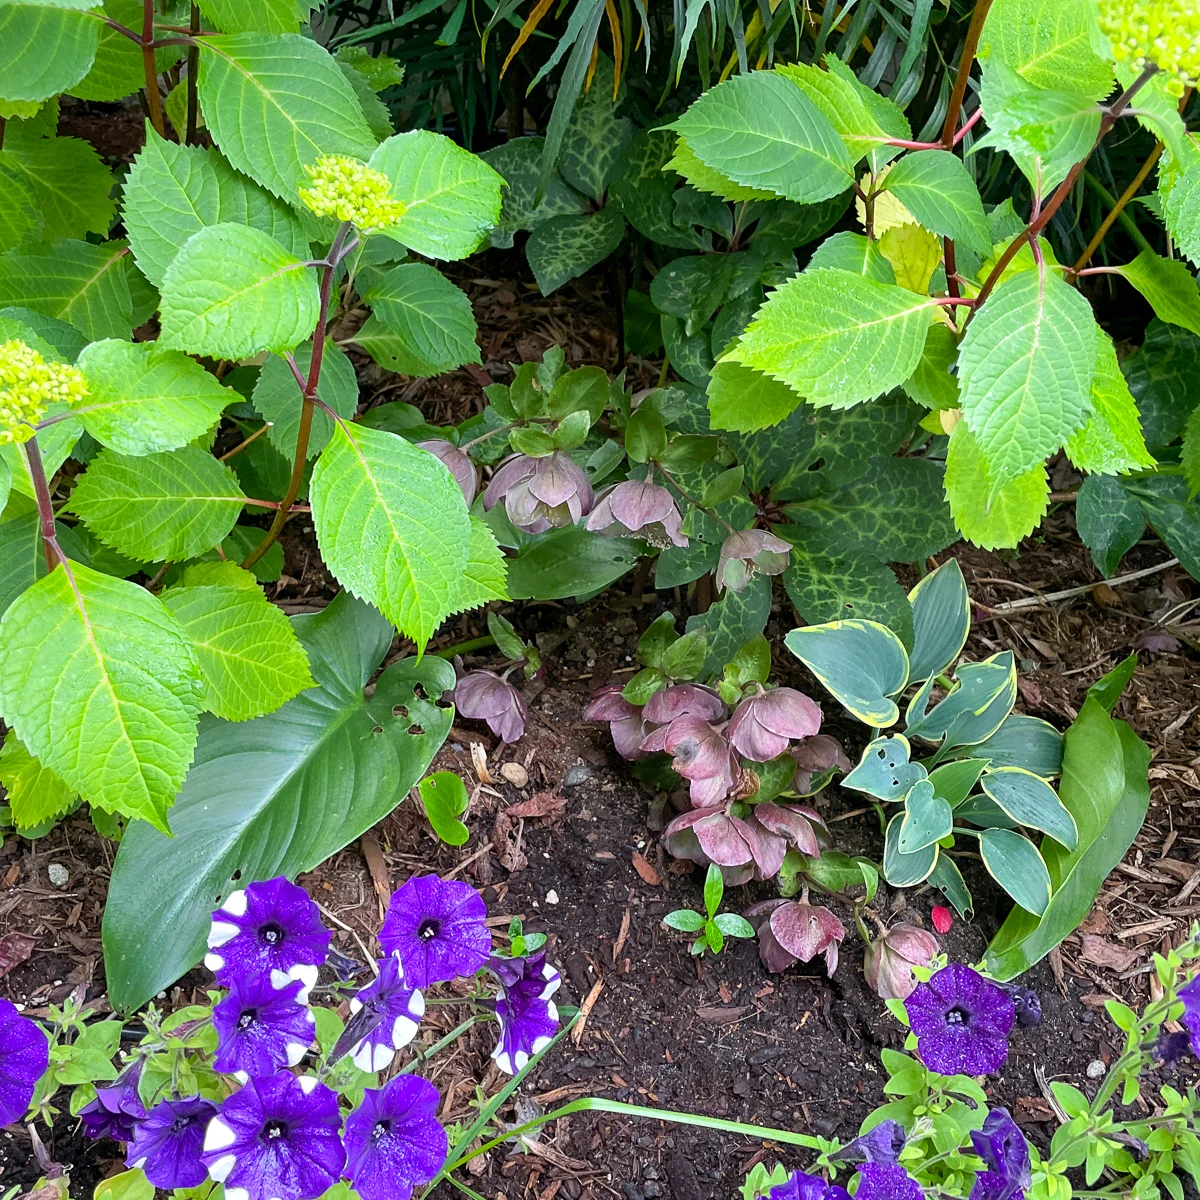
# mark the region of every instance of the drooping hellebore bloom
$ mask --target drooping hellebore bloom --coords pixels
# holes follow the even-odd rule
[[[495,1003],[496,1016],[500,1026],[500,1036],[491,1057],[502,1071],[515,1075],[526,1066],[530,1058],[546,1047],[558,1028],[558,1009],[551,998],[561,985],[561,975],[547,962],[543,951],[527,957],[507,959],[492,958],[488,966],[501,983],[501,993]]]
[[[928,966],[939,950],[936,938],[929,932],[911,924],[901,922],[874,941],[868,943],[864,958],[864,973],[869,986],[883,999],[906,999],[918,984],[912,969],[916,966]]]
[[[0,998],[0,1126],[20,1120],[27,1111],[39,1080],[45,1073],[49,1064],[49,1042],[46,1034],[35,1022],[19,1013],[15,1005],[6,999]]]
[[[792,688],[780,687],[743,699],[733,714],[727,731],[730,742],[739,753],[752,761],[765,762],[787,751],[791,741],[811,737],[818,733],[822,718],[821,709],[814,701]]]
[[[964,964],[952,963],[933,975],[928,982],[919,984],[904,1002],[911,1029],[918,1039],[918,1056],[929,1069],[945,1075],[963,1074],[980,1075],[997,1071],[1004,1064],[1008,1049],[1008,1037],[1014,1022],[1014,1006],[1011,998],[995,983],[986,979]]]
[[[824,954],[827,974],[831,977],[837,967],[840,944],[846,936],[845,926],[827,907],[810,905],[804,898],[798,901],[778,899],[761,902],[746,910],[746,916],[758,926],[760,960],[770,972],[780,972],[797,961],[809,962],[818,954]]]
[[[1200,1058],[1200,972],[1177,991],[1177,998],[1185,1005],[1181,1019],[1189,1034],[1193,1054]]]
[[[346,1172],[361,1200],[408,1200],[415,1186],[430,1182],[444,1165],[449,1148],[447,1134],[436,1118],[440,1094],[430,1082],[418,1076],[400,1074],[380,1089],[367,1089],[359,1106],[347,1117],[344,1140],[347,1154]]]
[[[211,1179],[225,1184],[225,1200],[314,1200],[339,1180],[347,1158],[340,1136],[341,1118],[336,1094],[313,1076],[296,1077],[285,1071],[265,1078],[252,1079],[225,1100],[206,1128],[201,1157]]]
[[[649,732],[641,707],[634,705],[623,697],[621,684],[610,684],[597,689],[583,711],[584,720],[608,722],[614,749],[624,758],[631,761],[646,757],[640,745]]]
[[[673,495],[664,487],[645,481],[627,480],[616,484],[602,492],[586,524],[587,529],[605,536],[640,537],[657,548],[664,549],[672,545],[683,548],[689,546],[689,539],[681,533],[682,517]]]
[[[786,1181],[773,1187],[767,1195],[767,1200],[849,1200],[849,1196],[845,1189],[816,1176],[797,1170],[792,1173]]]
[[[886,1119],[865,1133],[861,1134],[830,1157],[845,1161],[865,1161],[871,1163],[896,1164],[907,1142],[907,1135],[903,1126],[893,1119]]]
[[[809,855],[819,855],[820,847],[814,825],[824,828],[820,816],[813,810],[794,805],[763,802],[753,806],[744,816],[736,816],[725,805],[693,809],[674,818],[662,832],[663,845],[672,856],[705,865],[711,861],[726,869],[752,864],[759,878],[772,878],[781,868],[789,843]]]
[[[216,1105],[201,1097],[163,1100],[134,1127],[126,1158],[126,1167],[141,1169],[149,1182],[157,1188],[168,1190],[199,1187],[209,1176],[200,1158],[207,1124],[217,1113]]]
[[[528,710],[518,690],[494,672],[483,670],[474,670],[463,676],[458,682],[453,693],[453,700],[458,710],[464,717],[486,721],[491,731],[505,743],[516,742],[524,733]]]
[[[385,952],[398,956],[407,985],[419,989],[460,976],[471,976],[488,961],[492,937],[485,923],[486,907],[478,892],[465,882],[427,875],[411,877],[391,898],[378,938]]]
[[[265,976],[251,976],[231,981],[228,995],[214,1007],[212,1021],[219,1040],[213,1064],[215,1071],[244,1077],[270,1075],[281,1068],[297,1066],[315,1039],[315,1020],[312,1010],[299,1000],[304,985],[297,979],[278,989]]]
[[[688,780],[691,800],[698,809],[719,804],[734,787],[739,771],[728,743],[722,734],[706,721],[695,717],[683,716],[651,732],[642,743],[642,750],[648,752],[667,752],[673,756],[672,767],[682,777]]]
[[[796,761],[797,769],[792,786],[800,795],[810,791],[813,776],[834,768],[847,774],[853,767],[846,756],[840,742],[833,736],[826,734],[817,734],[799,741],[789,752]]]
[[[420,991],[409,986],[404,977],[399,958],[392,956],[379,961],[379,975],[359,991],[349,1004],[352,1018],[361,1012],[375,1022],[370,1029],[350,1050],[355,1065],[365,1072],[379,1072],[390,1064],[397,1050],[410,1042],[415,1035],[425,1011],[424,997]]]
[[[895,1164],[869,1162],[860,1167],[858,1187],[855,1194],[856,1200],[925,1200],[925,1192],[903,1167]]]
[[[986,1169],[978,1174],[970,1195],[970,1200],[1022,1200],[1025,1191],[1032,1183],[1031,1159],[1026,1139],[1006,1108],[995,1108],[989,1112],[981,1129],[970,1134],[974,1151],[984,1162]]]
[[[780,575],[788,566],[791,549],[790,543],[764,530],[750,529],[731,534],[721,546],[715,578],[718,593],[725,588],[735,592],[741,592],[755,574]]]
[[[296,978],[304,984],[300,999],[305,1001],[309,989],[316,983],[319,968],[326,958],[332,934],[321,923],[319,909],[304,889],[280,876],[267,881],[251,883],[246,888],[232,892],[213,916],[204,964],[224,987],[234,980],[262,976],[279,988]]]
[[[96,1097],[78,1112],[86,1135],[92,1138],[109,1138],[116,1141],[129,1141],[138,1122],[146,1117],[146,1111],[139,1095],[139,1086],[144,1060],[139,1057],[121,1072],[110,1086],[96,1088]]]
[[[659,690],[648,700],[643,710],[645,720],[654,725],[667,724],[683,716],[690,716],[712,723],[720,722],[726,715],[727,710],[717,693],[711,689],[698,684],[675,684]]]
[[[586,474],[565,451],[556,451],[547,456],[535,458],[519,454],[510,457],[498,468],[484,492],[483,505],[488,512],[503,499],[508,520],[516,527],[532,534],[544,532],[550,528],[572,526],[591,511],[594,501],[594,493]]]
[[[418,447],[427,451],[440,460],[450,471],[463,493],[467,506],[471,505],[477,492],[478,478],[476,467],[467,454],[447,439],[432,439],[415,443]]]

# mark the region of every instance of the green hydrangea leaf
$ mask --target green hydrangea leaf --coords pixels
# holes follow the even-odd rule
[[[136,92],[146,84],[141,50],[138,44],[110,26],[102,24],[92,66],[83,79],[66,90],[71,96],[85,100],[106,102],[119,100]],[[99,12],[128,28],[140,31],[143,9],[139,0],[105,0]],[[159,49],[156,53],[161,71],[183,56],[184,50],[177,46]]]
[[[887,190],[904,205],[921,226],[938,235],[949,238],[982,256],[990,252],[992,244],[987,222],[978,188],[963,162],[955,155],[938,149],[908,153],[891,166],[885,181]]]
[[[179,450],[134,458],[104,450],[91,463],[72,493],[71,506],[91,532],[118,552],[140,562],[185,561],[218,545],[233,528],[246,500],[232,469],[197,447],[186,446]]]
[[[9,0],[0,9],[0,77],[6,102],[41,101],[68,90],[89,72],[95,57],[102,21],[85,9],[98,7],[100,2],[57,5]]]
[[[14,826],[20,831],[28,830],[66,815],[79,803],[79,794],[29,752],[13,731],[9,730],[0,749],[0,782],[5,788]]]
[[[271,444],[290,462],[295,456],[302,409],[301,390],[288,364],[283,358],[273,355],[264,362],[254,389],[253,404],[264,419],[273,423],[268,435]],[[353,365],[339,347],[327,340],[323,354],[316,395],[340,416],[349,420],[356,414],[359,397],[358,381]],[[320,452],[329,441],[333,428],[333,419],[319,408],[314,411],[307,450],[309,459]],[[312,347],[311,342],[297,348],[294,358],[305,379],[311,363]]]
[[[43,215],[39,207],[37,196],[32,186],[25,178],[6,163],[4,153],[0,149],[0,251],[5,251],[19,246],[25,242],[41,240],[43,232]]]
[[[789,386],[735,361],[721,361],[713,367],[707,390],[709,415],[712,428],[748,433],[776,425],[803,403],[801,397]]]
[[[314,469],[310,489],[314,525],[323,558],[339,581],[354,594],[378,607],[399,630],[423,645],[454,606],[468,558],[470,527],[463,495],[450,472],[437,458],[393,433],[340,422]]]
[[[981,57],[999,59],[1034,86],[1046,88],[1067,88],[1077,91],[1094,100],[1104,99],[1113,88],[1112,68],[1102,55],[1096,8],[1089,0],[996,0],[988,14],[982,35],[979,51]]]
[[[746,186],[738,183],[701,161],[683,136],[678,136],[673,154],[663,169],[673,171],[686,180],[690,186],[703,193],[717,196],[726,201],[771,200],[776,198],[776,192],[763,188]]]
[[[814,251],[805,268],[805,273],[812,273],[823,268],[837,268],[883,283],[892,284],[896,282],[894,270],[890,262],[882,253],[878,242],[852,231],[841,231],[825,239]]]
[[[1097,340],[1097,362],[1090,389],[1091,414],[1082,428],[1067,440],[1066,447],[1069,458],[1078,468],[1089,473],[1116,474],[1155,466],[1155,461],[1146,448],[1136,404],[1119,366],[1111,338],[1101,330]]]
[[[1164,259],[1146,248],[1130,263],[1115,269],[1117,273],[1122,275],[1144,296],[1161,320],[1180,326],[1200,336],[1200,291],[1195,277],[1185,264],[1177,259]]]
[[[232,34],[250,32],[275,33],[296,33],[303,21],[307,20],[311,5],[303,0],[201,0],[200,9],[222,32]]]
[[[162,346],[227,359],[240,359],[266,350],[281,354],[311,336],[320,310],[316,273],[263,231],[227,222],[203,228],[191,236],[170,265],[162,281]]]
[[[92,805],[167,829],[166,815],[191,762],[197,734],[196,720],[201,700],[199,663],[188,639],[161,601],[138,586],[69,561],[30,587],[8,609],[0,623],[0,713],[31,753]]]
[[[450,613],[458,612],[480,607],[492,600],[508,598],[505,558],[489,526],[480,518],[472,516],[470,520],[469,542],[467,560]]]

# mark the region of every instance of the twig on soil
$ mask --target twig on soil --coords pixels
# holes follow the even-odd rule
[[[493,849],[493,843],[489,841],[468,858],[464,860],[447,873],[443,875],[443,879],[448,880],[453,878],[471,864]]]
[[[571,1035],[574,1045],[578,1048],[581,1044],[583,1034],[590,1014],[603,988],[603,980],[597,980],[582,1003],[577,1024],[573,1030]]]
[[[1086,595],[1102,584],[1112,587],[1137,580],[1163,571],[1179,564],[1179,558],[1172,558],[1154,566],[1097,582],[1039,596],[1033,596],[990,606],[977,602],[978,606],[989,613],[1000,613],[1026,609],[1045,607],[1054,602]]]
[[[358,932],[351,926],[344,922],[318,901],[314,901],[321,912],[336,925],[343,930],[350,933],[364,955],[367,963],[375,975],[379,975],[379,968],[375,958],[368,950]]]

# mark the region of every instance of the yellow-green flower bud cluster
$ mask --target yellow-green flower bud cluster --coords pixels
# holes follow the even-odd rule
[[[360,230],[382,229],[395,224],[405,214],[406,206],[390,196],[391,184],[387,176],[352,157],[344,155],[325,155],[304,169],[312,183],[312,187],[299,189],[300,198],[317,215],[351,223]]]
[[[77,368],[69,365],[45,361],[42,355],[22,341],[13,339],[0,344],[0,444],[27,442],[33,435],[35,426],[52,404],[63,403],[73,406],[88,394],[85,378]]]
[[[1168,89],[1182,95],[1183,83],[1194,83],[1200,76],[1200,3],[1191,0],[1099,0],[1099,15],[1101,28],[1110,41],[1115,61],[1137,67],[1150,62],[1175,78]]]

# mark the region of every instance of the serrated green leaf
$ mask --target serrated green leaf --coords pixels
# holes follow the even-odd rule
[[[337,55],[336,60],[347,81],[351,86],[372,135],[380,140],[386,139],[396,132],[391,112],[371,86],[365,75],[349,62]]]
[[[1200,291],[1193,273],[1180,260],[1163,258],[1145,248],[1132,262],[1114,270],[1122,275],[1144,296],[1161,320],[1180,326],[1200,336]]]
[[[661,312],[670,314],[683,320],[686,335],[691,336],[705,325],[726,297],[734,272],[732,257],[727,255],[688,255],[676,258],[662,267],[651,282],[650,295],[655,307]]]
[[[801,619],[811,624],[854,618],[876,622],[892,629],[906,645],[911,644],[913,635],[912,612],[904,593],[890,567],[869,555],[833,556],[813,553],[795,546],[783,578],[785,588]]]
[[[333,57],[312,39],[297,34],[250,32],[200,38],[199,97],[212,138],[232,165],[280,197],[299,204],[298,188],[307,182],[303,168],[324,154],[345,154],[367,160],[377,147],[351,87]]]
[[[223,32],[230,34],[248,32],[281,33],[295,33],[308,15],[310,5],[296,0],[201,0],[200,6],[205,15]]]
[[[280,354],[297,346],[312,334],[320,310],[316,273],[265,233],[249,227],[225,222],[203,228],[191,236],[172,262],[163,279],[161,311],[162,331],[160,342],[164,347],[235,360],[268,350]]]
[[[159,350],[156,343],[135,343],[109,339],[89,344],[77,362],[87,379],[90,393],[75,410],[85,430],[104,446],[125,455],[144,455],[181,448],[214,427],[226,406],[241,399],[193,360],[180,352]]]
[[[470,527],[462,492],[447,468],[431,454],[386,431],[339,423],[314,469],[310,490],[314,525],[324,559],[338,579],[355,594],[375,605],[403,632],[422,646],[453,608],[469,553]]]
[[[1154,466],[1155,461],[1146,448],[1135,402],[1119,366],[1111,338],[1102,330],[1097,339],[1097,362],[1090,388],[1091,413],[1083,427],[1067,439],[1066,450],[1072,462],[1083,471],[1102,474],[1118,474]]]
[[[130,337],[133,323],[133,300],[130,289],[130,275],[134,270],[128,247],[119,241],[97,245],[74,240],[62,240],[52,245],[39,243],[0,255],[0,307],[11,305],[24,306],[74,325],[91,339]]]
[[[882,284],[833,267],[800,273],[774,292],[726,358],[748,365],[786,383],[816,407],[844,408],[880,395],[910,378],[920,359],[930,319],[931,302],[895,285]]]
[[[920,225],[907,223],[889,227],[881,236],[878,243],[880,251],[892,266],[894,279],[899,286],[923,296],[929,293],[931,280],[943,256],[942,241]]]
[[[938,235],[950,238],[983,257],[992,249],[992,243],[978,188],[961,160],[954,154],[939,150],[909,152],[891,166],[884,181],[887,190],[904,205],[920,225]]]
[[[1076,504],[1076,522],[1079,535],[1090,551],[1097,569],[1106,577],[1114,575],[1123,555],[1135,545],[1145,531],[1146,519],[1141,507],[1116,478],[1100,475],[1091,475],[1082,482]]]
[[[165,141],[147,124],[145,145],[135,160],[124,185],[122,217],[138,266],[151,282],[160,287],[170,264],[188,239],[202,228],[228,222],[246,224],[271,236],[293,255],[305,259],[310,251],[301,223],[287,205],[231,167],[218,151]]]
[[[0,337],[18,337],[40,351],[47,360],[75,363],[89,339],[78,329],[62,321],[31,309],[19,306],[0,307]]]
[[[29,752],[13,731],[9,730],[0,749],[0,782],[4,787],[12,815],[12,822],[18,830],[27,830],[66,815],[79,803],[79,795]]]
[[[744,432],[752,432],[776,425],[787,417],[802,403],[802,399],[791,387],[738,362],[722,360],[713,367],[707,391],[711,428]]]
[[[767,189],[742,185],[701,161],[683,136],[678,136],[673,154],[663,169],[675,172],[697,191],[729,201],[739,202],[749,200],[771,200],[776,198],[776,192]]]
[[[110,102],[129,96],[146,85],[142,54],[139,44],[108,24],[101,27],[92,67],[80,82],[65,90],[72,96],[84,100]],[[140,30],[144,9],[138,0],[104,0],[102,9],[97,13],[123,25],[127,29]],[[183,56],[184,50],[178,46],[157,48],[155,55],[159,71],[165,71]]]
[[[388,176],[392,183],[390,196],[404,204],[405,210],[399,221],[384,232],[413,250],[429,258],[452,260],[464,258],[476,250],[500,218],[502,178],[489,165],[444,136],[427,130],[415,130],[388,138],[370,155],[370,165]]]
[[[165,832],[166,815],[192,759],[200,699],[200,671],[193,649],[176,622],[159,600],[137,585],[108,577],[76,563],[62,564],[15,600],[0,622],[0,712],[32,753],[88,802],[108,811],[146,820]]]
[[[878,243],[852,231],[841,231],[827,238],[816,248],[805,267],[805,274],[827,267],[842,269],[882,283],[895,284],[895,273],[891,264],[881,251]]]
[[[1177,247],[1195,265],[1200,265],[1200,161],[1191,161],[1184,167],[1182,163],[1171,176],[1166,175],[1166,166],[1160,166],[1159,187],[1163,220]]]
[[[606,258],[620,245],[625,229],[624,218],[617,207],[610,205],[588,215],[555,217],[540,223],[530,235],[526,245],[526,252],[530,267],[543,295],[548,295],[570,280],[579,276]]]
[[[672,126],[702,162],[739,184],[763,190],[799,203],[814,203],[842,193],[852,179],[853,159],[827,117],[792,82],[771,71],[755,71],[726,80],[701,96]]]
[[[489,526],[480,518],[472,516],[470,520],[469,544],[466,564],[458,581],[458,589],[451,604],[451,614],[483,606],[491,600],[508,599],[505,558]]]
[[[958,357],[962,415],[988,468],[991,499],[1007,484],[1030,473],[1084,423],[1096,358],[1097,326],[1088,302],[1073,288],[1045,269],[1017,273],[1001,282],[969,326]]]
[[[519,137],[481,153],[480,158],[498,173],[507,186],[503,188],[500,216],[490,234],[491,246],[503,249],[511,248],[515,232],[531,230],[542,221],[555,216],[584,213],[589,208],[586,200],[567,185],[557,171],[553,172],[542,200],[535,205],[544,141],[541,137]],[[662,132],[659,137],[666,139],[671,135]]]
[[[360,279],[360,292],[373,311],[373,316],[353,338],[381,365],[398,373],[416,376],[430,376],[482,361],[477,343],[478,330],[468,296],[432,266],[419,263],[407,263],[382,270],[371,268]]]
[[[547,531],[540,535],[514,557],[507,560],[507,585],[512,599],[556,599],[593,593],[611,584],[634,568],[641,559],[640,544],[631,539],[607,538],[578,526]]]
[[[72,493],[71,508],[98,539],[138,562],[185,561],[219,544],[234,526],[246,499],[232,470],[206,452],[190,445],[175,451],[134,458],[104,450],[91,463]]]
[[[988,14],[981,39],[980,56],[998,58],[1036,87],[1069,87],[1095,100],[1103,99],[1112,90],[1112,67],[1101,55],[1096,9],[1088,0],[997,0]]]
[[[0,252],[12,249],[28,241],[40,241],[43,234],[43,215],[39,208],[37,196],[31,184],[5,161],[4,152],[0,149]]]
[[[163,604],[172,612],[195,648],[204,682],[203,708],[231,721],[243,721],[272,712],[306,688],[314,686],[305,652],[284,613],[268,601],[249,572],[230,564],[218,564],[228,573],[239,572],[245,581],[213,583],[192,582],[192,571],[200,571],[199,579],[215,578],[202,573],[208,568],[188,568],[182,585],[167,590],[161,597]]]
[[[9,0],[0,9],[0,76],[6,101],[41,101],[69,89],[87,74],[94,60],[101,27],[101,21],[83,9],[95,7],[100,3],[58,7],[17,0]]]
[[[253,403],[260,415],[273,425],[267,436],[272,445],[290,462],[295,456],[303,404],[301,390],[287,362],[273,354],[264,362],[253,392]],[[323,353],[316,395],[342,418],[352,419],[357,409],[359,397],[358,381],[353,365],[339,347],[327,340]],[[333,419],[321,409],[316,409],[313,414],[306,456],[311,458],[322,450],[332,435]],[[295,350],[294,358],[305,379],[311,363],[312,343],[307,342]]]

